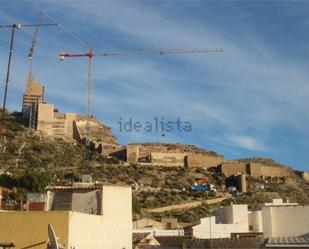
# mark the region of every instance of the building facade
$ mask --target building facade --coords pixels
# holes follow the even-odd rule
[[[26,84],[25,89],[23,96],[22,107],[23,118],[28,121],[28,123],[29,127],[35,129],[37,125],[37,117],[38,105],[42,102],[44,101],[44,86],[40,84],[38,84],[32,76],[31,73],[26,80]]]
[[[309,206],[303,206],[292,204],[294,205],[270,205],[262,207],[263,226],[263,230],[265,238],[285,236],[301,236],[309,233]]]
[[[97,206],[101,206],[100,214],[90,214],[86,206],[78,201],[73,201],[75,208],[73,206],[73,211],[52,209],[54,211],[29,211],[23,212],[19,211],[9,212],[0,212],[0,224],[6,224],[0,227],[0,241],[5,241],[13,243],[16,248],[29,248],[46,249],[48,240],[48,231],[47,233],[48,224],[52,225],[58,238],[58,242],[67,248],[90,249],[88,248],[99,249],[105,248],[108,249],[132,249],[132,229],[131,188],[114,186],[103,186],[101,190],[101,197],[96,198],[96,201],[101,200]],[[93,194],[85,195],[89,197],[87,202],[91,202]],[[83,210],[74,211],[78,205]],[[87,199],[85,196],[83,202]]]

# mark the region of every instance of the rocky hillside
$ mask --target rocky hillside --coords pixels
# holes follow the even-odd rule
[[[1,148],[0,167],[0,186],[6,187],[5,198],[16,201],[16,209],[21,201],[25,201],[27,191],[43,191],[45,186],[51,184],[57,184],[66,185],[79,180],[82,174],[91,174],[94,180],[107,184],[129,185],[133,187],[133,205],[134,215],[141,217],[146,216],[155,218],[164,217],[177,217],[180,221],[189,222],[212,213],[220,205],[227,205],[231,203],[248,203],[250,208],[255,208],[272,198],[283,198],[303,204],[309,204],[309,183],[302,179],[300,175],[296,174],[289,181],[283,182],[266,181],[251,177],[247,177],[247,193],[240,193],[236,191],[227,194],[228,178],[218,172],[214,169],[174,167],[142,166],[136,165],[124,166],[116,160],[105,157],[93,151],[89,162],[85,160],[85,151],[83,145],[62,140],[43,140],[35,133],[27,130],[18,120],[18,115],[7,115],[4,133],[6,139],[1,141]],[[162,212],[150,212],[151,209],[184,203],[195,203],[191,207],[182,209],[170,210]],[[195,184],[214,184],[219,192],[216,193],[189,190]],[[201,151],[198,147],[176,144],[169,144],[170,148],[182,150],[191,150]],[[223,202],[209,204],[205,202],[217,198],[226,198]],[[246,160],[254,160],[260,163],[262,159],[242,159]],[[202,153],[214,153],[205,151]],[[269,159],[264,159],[269,163]]]
[[[186,152],[205,154],[211,155],[214,156],[218,156],[222,157],[222,156],[213,151],[208,151],[198,147],[194,145],[176,143],[133,143],[129,145],[139,145],[144,147],[153,148],[156,150],[161,147],[164,148],[162,151],[173,152],[185,153]]]
[[[5,170],[10,169],[14,170],[15,168],[24,169],[32,168],[49,169],[68,167],[80,167],[86,164],[85,157],[85,149],[83,145],[60,139],[42,139],[35,131],[26,129],[23,124],[18,121],[20,115],[15,113],[14,115],[6,114],[6,120],[3,132],[4,138],[1,142],[1,151],[3,151],[0,158],[0,168]],[[95,152],[91,152],[90,165],[97,165],[103,162],[110,162],[114,160],[109,160]]]
[[[117,139],[112,133],[112,132],[111,128],[107,126],[102,123],[97,119],[94,117],[92,117],[89,123],[90,127],[90,137],[91,141],[98,143],[102,142],[103,143],[109,144],[118,145]],[[81,136],[81,138],[85,138],[86,130],[86,123],[87,118],[86,116],[78,115],[76,121],[75,120],[76,126],[77,126]]]

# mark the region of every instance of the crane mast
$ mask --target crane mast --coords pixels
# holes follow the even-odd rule
[[[6,77],[4,87],[4,92],[2,109],[0,125],[0,140],[2,139],[3,133],[3,129],[5,118],[5,112],[7,96],[9,80],[10,79],[11,63],[13,52],[14,39],[15,35],[15,31],[18,29],[30,27],[43,26],[50,26],[57,25],[57,23],[39,24],[23,24],[15,23],[11,25],[0,25],[0,28],[11,28],[11,37],[9,50],[8,63]],[[1,140],[0,142],[0,148],[2,145]]]
[[[89,166],[90,145],[91,141],[90,139],[91,135],[90,123],[90,119],[92,115],[92,64],[94,56],[134,56],[157,55],[180,54],[205,53],[214,52],[223,52],[223,49],[218,48],[212,49],[160,49],[148,50],[126,51],[112,51],[96,53],[93,52],[93,48],[92,44],[89,48],[88,52],[84,53],[67,53],[63,52],[59,53],[59,60],[63,60],[67,57],[88,57],[88,72],[87,95],[87,117],[85,129],[85,134],[86,156],[86,160]]]
[[[33,75],[32,74],[32,61],[34,50],[37,40],[38,31],[40,26],[38,25],[41,23],[42,14],[41,10],[38,14],[37,20],[37,24],[38,24],[36,27],[35,25],[35,30],[33,36],[31,46],[29,50],[28,57],[30,66],[29,69],[29,76]]]

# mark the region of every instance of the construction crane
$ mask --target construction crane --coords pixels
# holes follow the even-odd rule
[[[180,54],[195,53],[200,53],[219,52],[223,52],[223,49],[217,48],[219,49],[161,49],[149,50],[131,51],[109,52],[93,53],[93,46],[91,45],[87,53],[67,53],[63,52],[59,53],[59,60],[63,60],[67,57],[88,57],[88,72],[87,95],[87,117],[85,131],[85,136],[86,156],[86,160],[89,164],[90,142],[90,119],[92,115],[92,65],[94,56],[133,56],[156,55]]]
[[[30,83],[33,79],[32,74],[33,56],[35,49],[35,48],[37,41],[38,32],[40,27],[39,24],[41,24],[41,21],[43,13],[42,11],[39,11],[37,17],[37,22],[35,22],[39,25],[35,26],[35,27],[31,43],[31,46],[28,53],[29,67],[29,73],[28,78],[26,84],[26,90],[30,89]],[[37,103],[36,104],[32,103],[30,107],[29,115],[28,120],[29,120],[28,125],[28,134],[30,134],[30,132],[31,128],[35,128],[36,126],[36,116],[38,105],[39,99],[37,99]]]
[[[34,52],[34,50],[37,40],[38,31],[40,26],[39,26],[41,22],[42,14],[42,13],[43,12],[39,11],[37,19],[37,24],[38,24],[35,28],[32,40],[31,46],[29,50],[28,56],[29,62],[29,76],[33,75],[32,74],[32,60]]]
[[[5,83],[4,94],[3,101],[1,118],[0,125],[0,140],[2,137],[3,128],[5,117],[5,112],[7,95],[9,79],[10,75],[11,65],[12,56],[13,52],[13,48],[15,33],[16,29],[26,28],[29,27],[44,26],[48,26],[57,25],[57,23],[50,23],[46,24],[20,24],[4,25],[0,25],[0,28],[11,28],[11,37],[9,50],[9,54],[7,70],[6,78]],[[0,144],[1,147],[3,145],[1,144]]]

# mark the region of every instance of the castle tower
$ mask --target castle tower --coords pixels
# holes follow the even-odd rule
[[[32,76],[31,74],[27,77],[25,89],[23,96],[23,104],[22,108],[23,118],[27,121],[29,122],[29,127],[32,128],[36,128],[37,112],[38,108],[38,104],[44,101],[44,86],[40,84],[38,84]]]

